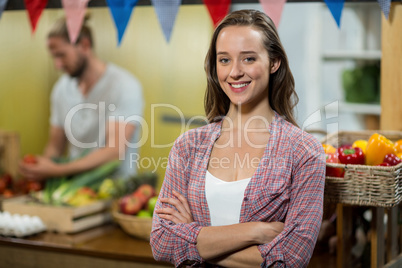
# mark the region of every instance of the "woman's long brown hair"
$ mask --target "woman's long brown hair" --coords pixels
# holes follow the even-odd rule
[[[213,122],[221,120],[222,116],[226,115],[229,109],[230,101],[220,86],[217,75],[216,44],[219,33],[224,28],[230,26],[250,26],[260,31],[263,37],[263,44],[269,55],[270,63],[279,58],[281,63],[279,69],[274,73],[270,74],[268,95],[269,93],[269,104],[271,108],[288,121],[294,125],[297,126],[293,113],[293,109],[296,105],[298,101],[298,97],[295,91],[295,85],[293,76],[289,67],[287,56],[281,42],[275,26],[271,19],[265,13],[255,10],[240,10],[231,13],[225,17],[217,27],[214,32],[206,58],[204,67],[207,75],[207,88],[205,96],[204,108],[209,122]]]

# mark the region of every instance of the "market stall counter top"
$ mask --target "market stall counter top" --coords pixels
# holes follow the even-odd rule
[[[152,255],[151,248],[148,241],[137,239],[128,235],[120,229],[120,227],[114,224],[107,224],[74,234],[63,234],[51,232],[44,232],[31,236],[23,238],[7,237],[0,236],[0,267],[17,267],[21,268],[30,267],[55,267],[59,268],[70,267],[83,267],[87,268],[96,267],[117,267],[121,268],[130,267],[148,268],[153,267],[159,268],[173,266],[168,263],[155,261]]]

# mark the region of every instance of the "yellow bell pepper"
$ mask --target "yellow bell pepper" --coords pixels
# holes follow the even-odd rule
[[[397,158],[398,156],[401,160],[402,158],[402,151],[401,153],[397,153]]]
[[[395,147],[397,151],[397,153],[402,153],[402,139],[399,140],[395,142]]]
[[[333,145],[327,144],[322,144],[323,147],[326,154],[332,154],[337,152],[337,149],[332,146]]]
[[[366,154],[367,150],[366,150],[368,142],[369,141],[363,140],[356,140],[352,145],[353,148],[357,147],[361,149],[362,149],[363,153]]]
[[[386,154],[390,154],[391,153],[396,154],[396,149],[392,141],[391,141],[384,136],[377,133],[375,133],[369,138],[366,150],[366,164],[369,165],[378,165],[382,163]]]

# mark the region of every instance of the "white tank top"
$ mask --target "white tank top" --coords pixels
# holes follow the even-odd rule
[[[215,177],[207,169],[206,176],[206,180],[205,190],[207,203],[209,208],[211,223],[212,226],[218,226],[234,224],[239,223],[240,217],[241,206],[243,201],[244,195],[245,190],[251,178],[244,179],[237,181],[227,182]]]

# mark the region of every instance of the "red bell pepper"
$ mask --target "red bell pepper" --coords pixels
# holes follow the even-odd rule
[[[342,168],[332,167],[326,166],[326,176],[335,177],[344,177],[344,169]],[[330,154],[326,154],[326,163],[339,163],[338,155],[337,153],[334,153]]]
[[[383,162],[387,163],[391,166],[394,166],[402,162],[402,160],[394,154],[390,153],[392,154],[389,154],[385,155]]]
[[[338,153],[339,161],[344,164],[357,164],[364,165],[365,163],[365,156],[361,148],[357,147],[347,146],[342,146],[338,148]]]

